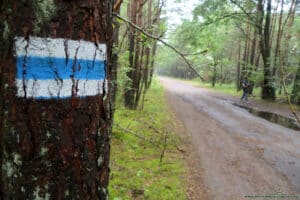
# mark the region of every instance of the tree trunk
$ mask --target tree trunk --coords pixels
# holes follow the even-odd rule
[[[240,73],[241,74],[240,70],[241,66],[240,67],[241,57],[241,41],[238,41],[239,45],[238,43],[239,47],[238,45],[238,59],[237,68],[237,72],[236,87],[238,91],[241,89],[240,83],[241,79]]]
[[[151,58],[150,67],[149,77],[147,87],[148,89],[151,85],[152,79],[154,71],[154,58],[156,54],[157,44],[157,42],[154,42],[153,46],[152,44],[152,50],[150,58]]]
[[[241,77],[243,78],[247,76],[248,74],[248,58],[249,52],[248,54],[249,46],[249,39],[248,39],[250,35],[249,24],[250,23],[247,23],[247,27],[245,35],[245,43],[243,57],[242,68],[241,73]],[[248,20],[249,22],[249,19]]]
[[[287,78],[288,77],[283,77],[287,74],[286,72],[291,65],[289,62],[290,47],[290,43],[292,36],[292,30],[291,30],[294,23],[295,14],[296,8],[296,0],[292,0],[288,15],[284,23],[283,22],[284,26],[281,28],[285,30],[282,47],[283,47],[281,51],[280,50],[279,62],[280,70],[279,77],[280,75],[282,80],[286,80]],[[299,77],[299,68],[298,66],[297,71],[294,80],[293,90],[292,91],[291,98],[292,102],[299,103],[298,99],[299,97],[299,92],[296,90],[299,89],[298,83],[299,85],[299,80],[297,80]],[[297,38],[297,34],[296,32],[296,36]],[[287,26],[284,25],[288,24],[287,25]]]
[[[284,0],[279,0],[278,0],[276,5],[273,10],[270,21],[270,45],[272,48],[273,44],[273,43],[275,32],[277,21],[278,16],[278,12],[277,12],[280,2],[281,1],[283,4]]]
[[[294,79],[293,87],[291,97],[292,102],[297,104],[300,105],[300,57],[299,53],[297,54],[299,59],[298,64],[298,66],[295,78]],[[298,40],[299,42],[300,36],[300,32],[299,29],[296,33],[296,37]],[[297,5],[299,8],[300,4],[300,1],[296,1],[295,3],[295,7],[294,9],[297,9]],[[295,10],[294,11],[294,16],[295,14]]]
[[[128,88],[126,88],[126,90],[124,94],[124,106],[130,109],[134,109],[134,90],[133,88],[135,75],[134,62],[136,43],[135,39],[136,31],[134,28],[130,27],[129,30],[128,38],[129,42],[129,50],[128,48],[129,54],[129,65],[132,69],[127,73],[127,77],[129,78],[130,82],[128,82]],[[128,12],[127,12],[130,17],[132,23],[136,24],[137,4],[137,0],[131,0],[129,5],[128,8]]]
[[[132,109],[136,109],[140,100],[141,95],[143,94],[143,90],[147,90],[147,86],[150,84],[144,84],[146,79],[148,83],[150,80],[149,73],[151,77],[152,70],[149,70],[148,67],[150,62],[149,57],[150,59],[150,49],[146,46],[148,41],[144,38],[140,31],[136,31],[134,41],[135,45],[132,49],[131,46],[132,42],[128,43],[131,45],[129,49],[130,53],[129,60],[130,60],[129,64],[132,69],[128,75],[130,81],[130,85],[125,95],[125,107]],[[129,12],[134,18],[130,21],[143,29],[148,29],[150,27],[151,31],[146,30],[151,33],[153,28],[153,24],[156,24],[159,20],[155,18],[156,22],[151,22],[152,18],[152,7],[153,1],[137,0],[132,0],[132,4],[135,6],[131,6],[131,11]],[[145,11],[144,7],[148,1],[148,15],[146,19],[144,12]]]
[[[253,35],[251,41],[251,46],[250,61],[251,69],[249,73],[249,77],[253,76],[252,75],[252,72],[257,70],[258,66],[258,61],[256,60],[259,60],[259,48],[258,39],[256,38],[260,37],[258,35],[258,30],[256,26],[254,26],[253,29],[254,29],[253,31]],[[258,58],[258,59],[256,58],[257,56]],[[256,8],[257,10],[257,7]]]
[[[149,89],[151,85],[153,75],[154,71],[154,58],[156,54],[157,45],[157,41],[153,41],[152,48],[151,46],[150,58],[149,75],[147,83],[145,87],[145,89]],[[152,24],[154,24],[158,25],[160,22],[160,15],[162,10],[162,6],[165,5],[159,0],[158,1],[156,9],[155,7],[156,13],[154,16],[154,19],[152,20]],[[156,35],[157,33],[157,31],[152,31],[152,34]]]
[[[282,0],[281,5],[281,11],[279,16],[278,29],[276,40],[276,44],[275,51],[273,67],[272,75],[275,76],[276,76],[278,67],[277,64],[278,66],[278,59],[280,55],[281,40],[282,36],[283,29],[282,24],[283,11],[284,1]]]
[[[33,5],[37,1],[4,1],[1,10],[1,22],[6,22],[9,32],[5,39],[1,33],[1,43],[7,45],[1,49],[0,64],[3,68],[1,75],[1,130],[0,135],[1,147],[1,184],[0,199],[108,199],[107,189],[109,177],[109,136],[111,128],[111,110],[110,105],[111,83],[112,15],[112,1],[107,0],[75,1],[55,0],[56,14],[49,22],[44,24],[38,36],[33,31],[35,16]],[[89,88],[89,83],[98,85],[98,89]],[[95,69],[98,73],[88,74]],[[84,80],[81,75],[86,75]],[[86,83],[83,87],[82,81]]]
[[[217,79],[217,64],[214,58],[213,68],[213,72],[212,83],[212,87],[216,87],[215,86]]]
[[[264,77],[262,89],[262,99],[275,100],[275,89],[273,83],[273,78],[271,70],[271,65],[270,60],[271,56],[270,35],[270,31],[271,9],[271,1],[273,0],[267,0],[267,8],[266,17],[264,14],[264,7],[263,0],[259,0],[258,2],[259,26],[260,44],[261,53],[263,61],[264,66],[263,73]],[[264,19],[264,15],[265,17],[265,23],[263,23]]]
[[[291,97],[292,102],[297,104],[300,105],[300,60],[299,62],[295,78],[294,79],[293,87]]]
[[[141,48],[142,45],[141,40],[141,32],[137,30],[136,37],[135,56],[133,67],[134,71],[133,85],[132,86],[134,93],[133,97],[134,107],[132,108],[136,109],[138,105],[139,99],[139,93],[140,93],[139,89],[141,80],[141,70],[142,66],[141,65],[140,60],[142,56],[141,53],[142,53]],[[142,17],[143,17],[142,13],[143,9],[143,0],[138,0],[137,19],[137,25],[140,27],[142,27]]]
[[[119,38],[120,23],[114,18],[113,25],[114,23],[113,33],[113,37],[114,49],[118,49],[112,52],[112,58],[111,75],[111,79],[115,81],[112,81],[112,89],[111,98],[113,110],[115,110],[115,106],[117,90],[118,90],[117,84],[118,60],[120,51],[119,46],[120,45]],[[119,14],[120,12],[120,7],[123,1],[122,0],[118,0],[116,3],[116,5],[114,7],[114,12]]]
[[[149,64],[150,52],[150,48],[146,46],[144,52],[145,50],[145,57],[146,57],[143,71],[144,77],[143,81],[141,85],[142,89],[144,87],[143,91],[141,88],[142,95],[142,99],[141,108],[142,110],[144,107],[144,103],[147,90],[148,89],[147,86],[149,75]],[[148,0],[147,20],[147,25],[153,24],[152,23],[152,0]],[[150,33],[153,33],[153,31],[150,31]]]

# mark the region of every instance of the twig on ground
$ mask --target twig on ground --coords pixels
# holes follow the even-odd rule
[[[169,132],[167,131],[166,130],[164,137],[164,142],[160,157],[160,165],[162,165],[163,158],[165,153],[165,151],[167,147],[167,141]]]
[[[142,136],[132,131],[127,128],[125,128],[119,125],[120,124],[115,124],[117,128],[118,128],[133,135],[134,136],[142,140],[146,141],[155,146],[159,148],[160,148],[160,144],[157,144],[157,143]]]
[[[177,146],[176,145],[176,149],[182,153],[186,153],[186,150],[182,149]]]

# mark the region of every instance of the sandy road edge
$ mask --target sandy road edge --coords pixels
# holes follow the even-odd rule
[[[175,112],[171,106],[169,99],[170,95],[164,88],[164,95],[167,103],[168,109],[172,116],[174,123],[174,128],[173,132],[179,136],[181,140],[184,148],[180,150],[182,157],[185,162],[185,174],[183,175],[186,194],[186,197],[190,200],[205,200],[209,199],[208,191],[209,191],[208,187],[204,183],[202,175],[203,175],[203,171],[201,170],[200,161],[196,154],[193,146],[191,140],[190,134],[184,126],[183,122],[176,116]]]

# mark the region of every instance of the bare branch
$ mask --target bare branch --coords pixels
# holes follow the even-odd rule
[[[160,165],[162,165],[163,157],[164,157],[167,146],[168,135],[169,133],[170,132],[166,131],[164,137],[164,141],[163,146],[161,151],[160,160]]]
[[[123,127],[120,125],[116,123],[115,122],[115,126],[123,131],[124,131],[131,134],[132,135],[144,141],[148,142],[154,146],[160,148],[160,143],[157,143],[142,136],[141,135],[134,132],[128,129],[130,128],[126,127],[128,128]]]
[[[290,96],[288,92],[287,86],[286,85],[286,81],[285,79],[283,67],[281,65],[280,70],[281,68],[282,78],[281,76],[282,81],[282,85],[284,89],[285,96],[288,103],[291,111],[294,116],[299,124],[300,124],[300,119],[296,112],[296,111],[291,101]]]
[[[256,16],[252,14],[255,14],[253,13],[250,12],[250,13],[246,11],[244,7],[243,7],[235,0],[230,0],[231,3],[235,5],[239,8],[240,8],[243,13],[248,17],[251,22],[257,26],[257,22],[255,18],[253,20],[253,16]]]
[[[204,50],[199,52],[193,53],[187,53],[183,55],[185,56],[191,56],[204,54],[208,52],[208,50],[206,49]]]
[[[174,51],[185,61],[189,68],[193,71],[199,76],[202,81],[206,81],[205,80],[200,73],[196,70],[182,53],[177,49],[160,38],[160,36],[156,36],[149,33],[144,30],[138,26],[127,19],[126,19],[122,17],[116,13],[114,13],[114,16],[121,20],[125,22],[137,30],[141,32],[148,37],[153,39],[159,41]]]
[[[243,29],[244,28],[239,25],[240,24],[234,23],[235,27],[239,29],[245,37],[251,41],[251,42],[256,38],[252,38],[251,35],[252,34],[245,33],[247,32]]]
[[[218,22],[223,21],[227,19],[232,19],[232,18],[240,20],[238,21],[243,21],[247,22],[242,18],[246,15],[243,13],[234,12],[234,13],[225,14],[217,17],[218,18],[213,19],[209,19],[204,22],[205,23],[199,24],[202,26],[199,31],[199,32],[203,31],[206,27],[207,26]]]

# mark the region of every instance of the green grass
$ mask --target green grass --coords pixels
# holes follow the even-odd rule
[[[242,95],[242,91],[237,91],[237,89],[235,83],[224,84],[216,83],[214,88],[211,83],[203,82],[200,79],[196,78],[192,80],[183,80],[181,81],[187,82],[193,85],[198,86],[204,87],[208,89],[214,90],[225,94],[229,94],[235,96],[240,96]],[[261,94],[261,88],[259,87],[254,87],[253,90],[252,97],[259,99]],[[279,98],[283,98],[282,94]]]
[[[148,92],[145,101],[144,109],[135,111],[126,109],[118,102],[115,114],[113,131],[111,145],[111,169],[109,189],[111,200],[143,199],[156,200],[161,200],[186,199],[185,194],[184,182],[182,181],[184,174],[184,163],[180,153],[177,151],[176,146],[180,144],[180,140],[178,136],[172,133],[173,125],[170,123],[173,121],[168,109],[164,96],[164,92],[162,86],[154,79],[151,89]],[[164,139],[166,134],[168,135],[166,149],[162,162],[160,162],[160,159],[164,145]]]

